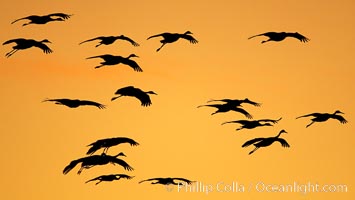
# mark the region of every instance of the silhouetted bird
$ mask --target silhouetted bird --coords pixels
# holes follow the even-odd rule
[[[21,18],[16,20],[11,23],[12,24],[18,21],[23,20],[30,20],[30,22],[24,24],[21,26],[25,26],[31,24],[45,24],[52,21],[65,21],[65,20],[70,18],[73,15],[70,15],[62,13],[54,13],[52,14],[40,16],[36,15],[33,15]]]
[[[259,103],[252,101],[247,98],[243,99],[221,99],[215,100],[213,99],[208,101],[208,103],[211,102],[220,101],[236,106],[241,106],[242,103],[245,103],[250,104],[254,106],[258,106],[257,107],[261,106],[261,103]]]
[[[181,178],[172,178],[168,177],[166,178],[154,178],[143,180],[138,183],[140,183],[148,181],[157,181],[155,182],[150,183],[153,184],[157,184],[168,185],[172,184],[173,185],[178,185],[183,183],[177,182],[179,183],[175,182],[175,180],[180,181],[184,183],[190,184],[194,182],[195,181],[191,181],[187,179]]]
[[[93,179],[89,180],[84,183],[87,183],[93,181],[99,181],[94,185],[96,185],[102,182],[103,181],[112,182],[110,181],[119,180],[122,178],[129,179],[127,180],[134,178],[134,176],[129,176],[125,174],[111,174],[109,175],[105,175],[99,176]]]
[[[175,42],[181,38],[184,39],[188,40],[190,43],[195,44],[199,42],[196,39],[190,35],[193,34],[189,31],[186,32],[182,34],[176,33],[168,33],[168,32],[155,35],[148,37],[147,40],[152,38],[162,36],[163,38],[163,40],[159,41],[162,43],[161,47],[160,47],[155,51],[159,51],[162,47],[168,43],[172,43]]]
[[[238,112],[243,114],[248,118],[253,118],[251,114],[250,114],[245,110],[241,108],[237,107],[234,105],[227,103],[225,104],[217,104],[203,105],[197,106],[199,107],[197,108],[205,106],[218,108],[216,109],[218,110],[211,114],[212,115],[219,113],[225,112],[232,111]]]
[[[138,143],[132,139],[124,137],[117,137],[115,138],[109,138],[97,140],[97,141],[90,144],[87,146],[91,146],[87,153],[89,155],[93,154],[94,153],[98,150],[102,148],[104,148],[104,149],[103,153],[107,153],[107,152],[110,147],[118,145],[124,143],[128,143],[132,146],[136,146],[140,144]]]
[[[94,47],[97,47],[104,44],[105,45],[109,45],[113,43],[118,39],[123,40],[130,42],[133,46],[138,46],[140,45],[128,37],[124,36],[125,35],[121,35],[119,36],[102,36],[98,37],[83,41],[84,42],[79,43],[79,45],[83,43],[92,41],[96,40],[100,40],[99,44]]]
[[[339,114],[344,114],[344,113],[338,110],[333,113],[334,114],[324,113],[314,113],[301,116],[297,117],[296,119],[304,117],[309,117],[311,116],[315,118],[311,119],[312,122],[306,126],[306,128],[313,124],[313,123],[318,122],[322,122],[326,121],[331,118],[334,119],[335,119],[344,124],[347,123],[347,120],[343,117],[340,115],[336,115]]]
[[[116,95],[120,95],[118,96],[114,97],[110,100],[112,101],[123,96],[131,96],[136,98],[139,100],[140,100],[142,106],[150,106],[152,103],[150,98],[148,94],[152,94],[157,95],[154,91],[151,91],[145,92],[138,88],[136,88],[132,86],[129,86],[118,89],[115,93]]]
[[[278,135],[274,137],[264,138],[256,138],[248,141],[243,144],[242,147],[246,147],[252,144],[255,146],[255,149],[250,152],[249,151],[249,155],[251,154],[261,147],[265,147],[269,146],[275,142],[277,141],[280,142],[283,147],[290,147],[290,145],[283,139],[278,137],[283,133],[288,133],[284,130],[281,130]]]
[[[46,39],[42,40],[43,41],[38,41],[31,39],[17,38],[19,39],[15,39],[9,40],[3,43],[3,45],[9,44],[12,43],[16,43],[16,46],[12,46],[13,49],[4,56],[9,57],[11,56],[19,50],[22,50],[27,49],[32,47],[36,47],[42,49],[44,53],[48,54],[53,52],[48,46],[43,43],[52,43]]]
[[[268,119],[252,120],[242,120],[230,121],[222,123],[223,126],[223,124],[232,123],[237,123],[241,124],[241,127],[236,129],[237,131],[245,128],[246,129],[251,129],[262,126],[273,126],[273,124],[277,123],[283,118],[281,118],[277,120]],[[264,122],[266,123],[261,123]],[[271,123],[268,123],[269,122]]]
[[[50,101],[50,102],[54,101],[56,103],[54,104],[62,105],[66,106],[70,108],[76,108],[80,106],[94,106],[100,109],[102,109],[106,108],[106,106],[102,104],[92,101],[85,100],[73,99],[67,99],[63,98],[65,99],[48,99],[41,101],[44,102]]]
[[[99,165],[105,165],[110,163],[114,164],[118,164],[121,165],[124,169],[130,171],[134,169],[123,160],[116,157],[121,156],[126,156],[122,152],[118,154],[114,156],[106,155],[107,154],[97,155],[93,155],[86,157],[80,158],[76,160],[71,161],[69,165],[64,168],[63,173],[64,174],[66,174],[72,170],[77,164],[81,163],[81,167],[77,173],[80,174],[84,169],[88,169],[94,166]]]
[[[100,63],[101,65],[95,67],[95,69],[98,68],[102,67],[106,65],[116,65],[121,63],[127,65],[131,67],[134,71],[141,72],[143,71],[139,66],[134,60],[130,60],[131,57],[138,57],[138,56],[134,54],[130,54],[128,57],[116,56],[108,54],[104,54],[106,55],[101,55],[85,58],[88,59],[97,58],[101,58],[105,61]]]
[[[250,39],[259,36],[264,36],[269,37],[269,39],[261,42],[262,43],[268,42],[270,41],[274,41],[278,42],[283,40],[287,37],[293,37],[301,41],[302,42],[307,42],[311,39],[309,39],[302,35],[297,32],[293,33],[287,32],[268,32],[260,34],[247,38]]]

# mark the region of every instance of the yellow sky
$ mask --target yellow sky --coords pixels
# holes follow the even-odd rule
[[[16,38],[48,39],[53,43],[48,45],[55,52],[47,55],[34,48],[18,52],[9,58],[4,57],[13,44],[2,46],[0,50],[1,120],[1,177],[2,199],[118,199],[266,199],[350,200],[354,198],[354,120],[353,89],[355,73],[353,54],[355,47],[353,19],[355,4],[349,0],[329,2],[319,1],[222,1],[214,2],[182,0],[177,3],[155,0],[142,2],[134,0],[121,2],[112,0],[90,1],[63,1],[53,2],[15,0],[1,3],[1,42]],[[95,167],[77,175],[78,166],[66,175],[62,175],[63,168],[72,160],[85,156],[88,144],[99,139],[119,136],[132,138],[142,145],[134,147],[124,144],[110,149],[109,153],[115,154],[123,150],[128,157],[124,159],[136,170],[128,172],[119,166],[110,165]],[[213,108],[196,108],[211,99],[246,98],[262,103],[262,107],[244,106],[256,119],[265,118],[277,119],[282,117],[281,121],[273,127],[264,127],[236,132],[237,124],[219,125],[226,121],[244,119],[243,115],[236,113],[228,113],[211,116]],[[207,187],[214,187],[211,192],[167,191],[164,186],[138,182],[149,177],[185,177],[197,181]],[[310,192],[305,195],[301,192],[274,192],[258,191],[262,185],[308,184],[331,185],[347,185],[348,192]],[[100,59],[85,60],[88,57],[103,54],[127,56],[132,53],[138,54],[136,61],[145,72],[138,73],[123,65],[94,69]],[[110,102],[117,88],[133,85],[142,89],[155,91],[159,95],[151,97],[153,104],[149,107],[141,107],[137,99],[126,97]],[[289,133],[282,136],[292,147],[287,149],[278,144],[257,150],[252,156],[247,154],[253,147],[241,148],[243,142],[258,137],[270,137],[276,135],[283,128]],[[55,12],[74,14],[68,21],[22,27],[21,22],[10,24],[13,20],[33,14],[48,14]],[[161,45],[158,38],[146,40],[149,36],[164,32],[184,32],[190,30],[199,43],[195,45],[182,41],[167,45],[159,52],[154,51]],[[295,39],[288,38],[282,42],[259,43],[266,38],[258,37],[248,41],[249,36],[270,31],[299,32],[312,40],[304,44]],[[46,98],[73,98],[93,100],[107,105],[107,109],[102,110],[92,107],[69,108],[51,103],[40,103]],[[294,119],[298,116],[315,112],[333,112],[340,109],[349,123],[341,125],[336,119],[306,127],[311,118]],[[123,34],[139,42],[140,47],[133,47],[129,43],[118,41],[112,45],[95,48],[95,41],[78,46],[82,41],[95,37]],[[101,183],[97,186],[84,182],[97,176],[112,173],[127,173],[135,179]],[[222,182],[221,186],[233,183],[246,188],[244,192],[217,192],[217,184]]]

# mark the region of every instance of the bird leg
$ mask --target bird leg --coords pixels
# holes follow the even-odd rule
[[[161,50],[160,49],[167,43],[163,43],[161,47],[160,47],[156,50],[157,52]]]
[[[96,66],[95,69],[100,68],[104,66],[104,64],[98,66]]]
[[[11,56],[16,52],[18,51],[18,49],[14,49],[12,50],[5,55],[6,57],[10,57]]]
[[[112,101],[116,99],[121,97],[123,95],[119,95],[121,96],[114,97],[110,100]]]
[[[94,185],[97,185],[103,181],[101,180],[100,180]]]
[[[258,147],[255,148],[255,149],[250,152],[249,151],[249,155],[253,153],[258,149],[260,148]]]
[[[307,128],[315,122],[313,120],[311,123],[306,126],[306,128]]]
[[[241,130],[244,128],[242,127],[238,128],[237,127],[236,131]]]

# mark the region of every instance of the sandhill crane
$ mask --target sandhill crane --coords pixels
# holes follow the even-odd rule
[[[124,143],[128,143],[132,146],[136,146],[140,144],[138,143],[132,139],[125,137],[114,137],[116,138],[111,138],[101,139],[94,142],[88,145],[89,146],[91,146],[86,154],[89,155],[93,154],[94,153],[98,150],[102,148],[104,148],[104,149],[103,153],[107,153],[107,152],[110,147],[118,145]]]
[[[159,36],[163,37],[163,40],[159,41],[162,43],[161,47],[159,47],[156,51],[158,52],[162,47],[168,43],[172,43],[175,42],[181,38],[184,39],[188,40],[190,43],[195,44],[199,42],[196,39],[190,35],[193,34],[189,31],[186,31],[186,32],[182,34],[178,33],[169,33],[167,32],[151,36],[146,39],[148,40],[155,37],[159,37]]]
[[[43,43],[51,43],[49,40],[45,39],[41,41],[38,41],[31,39],[17,38],[19,39],[12,39],[5,42],[2,44],[4,45],[12,43],[16,43],[16,46],[12,46],[13,49],[4,56],[9,57],[11,56],[19,50],[22,50],[27,49],[32,47],[36,47],[42,49],[44,53],[48,54],[53,52],[48,46]]]
[[[253,118],[251,114],[250,114],[245,110],[241,108],[237,107],[234,105],[232,105],[227,103],[225,104],[218,104],[202,105],[198,106],[197,108],[205,106],[212,107],[218,108],[216,109],[218,110],[211,114],[212,115],[219,113],[225,112],[232,111],[238,112],[243,114],[248,118],[250,119]]]
[[[156,181],[151,183],[151,184],[155,184],[170,185],[170,184],[174,185],[178,185],[181,184],[179,185],[186,183],[186,184],[190,184],[194,182],[184,178],[172,178],[169,177],[165,178],[154,178],[143,180],[138,183],[140,183],[148,181]],[[175,180],[179,181],[181,182],[175,182]]]
[[[87,183],[93,181],[99,181],[94,184],[97,185],[103,181],[110,182],[116,180],[121,180],[119,179],[124,178],[128,180],[134,178],[134,176],[130,176],[125,174],[112,174],[108,175],[102,175],[90,180],[89,180],[84,183]]]
[[[147,94],[151,94],[158,95],[153,91],[149,91],[145,92],[138,88],[136,88],[132,86],[129,86],[118,89],[115,93],[116,95],[120,95],[115,97],[114,97],[110,100],[112,101],[123,96],[131,96],[136,98],[139,100],[140,100],[142,106],[150,106],[152,103],[149,95]]]
[[[86,58],[87,59],[97,58],[101,58],[105,61],[100,63],[101,65],[95,67],[95,69],[100,68],[107,65],[116,65],[121,63],[127,65],[131,67],[134,71],[141,72],[143,71],[140,67],[135,61],[130,59],[132,57],[138,57],[138,56],[134,54],[130,54],[128,57],[116,56],[108,54],[104,54],[106,55],[102,55],[94,56]]]
[[[46,99],[41,102],[49,102],[47,101],[54,102],[58,105],[62,105],[66,106],[70,108],[76,108],[80,106],[94,106],[100,109],[102,109],[106,108],[106,106],[102,104],[92,101],[86,100],[72,99],[68,99],[65,98],[61,99]]]
[[[247,39],[251,39],[258,36],[264,36],[269,37],[269,39],[261,42],[262,43],[268,42],[270,41],[274,41],[278,42],[282,41],[287,37],[293,37],[301,41],[302,42],[308,42],[310,39],[302,35],[297,32],[293,33],[289,32],[268,32],[264,33],[252,36]]]
[[[11,24],[13,24],[18,21],[23,20],[30,20],[30,22],[24,24],[21,26],[25,26],[31,24],[45,24],[52,21],[65,21],[65,20],[70,18],[73,15],[62,13],[52,13],[54,14],[50,14],[41,16],[35,15],[31,15],[26,17],[20,18],[12,22]]]
[[[98,45],[94,46],[97,47],[101,45],[109,45],[113,43],[118,39],[123,40],[130,42],[133,46],[138,46],[140,45],[128,37],[124,36],[125,35],[121,35],[119,36],[102,36],[96,37],[88,40],[82,41],[84,42],[79,43],[79,45],[84,43],[96,40],[100,40]]]
[[[278,135],[274,137],[264,138],[256,138],[248,141],[243,144],[242,147],[246,147],[252,144],[255,146],[255,149],[250,152],[249,151],[249,155],[251,154],[261,147],[265,147],[269,146],[275,142],[277,141],[281,143],[282,147],[284,147],[286,148],[291,146],[283,139],[278,137],[283,133],[288,133],[284,130],[281,130]]]
[[[81,163],[81,167],[77,173],[80,174],[84,169],[88,169],[94,166],[99,165],[105,165],[110,163],[114,164],[118,164],[122,166],[125,170],[132,171],[133,169],[130,165],[125,162],[125,161],[116,157],[120,156],[124,156],[126,155],[122,152],[114,156],[107,155],[105,154],[97,155],[93,155],[86,157],[80,158],[76,160],[71,161],[63,170],[63,174],[66,174],[72,170],[77,164]]]
[[[243,129],[251,129],[262,126],[273,126],[273,124],[277,123],[283,118],[279,118],[278,120],[269,119],[251,120],[244,120],[228,121],[221,124],[224,125],[222,124],[233,123],[237,123],[241,124],[241,127],[236,129],[237,131]],[[266,123],[263,123],[264,122]]]
[[[207,103],[218,101],[220,101],[236,106],[241,106],[242,103],[245,103],[250,104],[254,106],[258,106],[257,107],[261,106],[261,103],[259,103],[252,101],[247,98],[243,99],[217,99],[219,100],[213,99],[208,101]]]
[[[345,114],[337,109],[333,114],[325,113],[313,113],[297,117],[296,119],[306,117],[313,117],[315,118],[311,119],[312,122],[306,126],[306,128],[313,124],[313,123],[318,122],[323,122],[327,121],[327,120],[332,118],[337,120],[343,124],[347,123],[347,120],[343,117],[340,115],[336,115],[339,114]]]

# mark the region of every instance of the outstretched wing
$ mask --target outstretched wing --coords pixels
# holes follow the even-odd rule
[[[252,115],[245,110],[241,108],[237,107],[236,109],[235,107],[235,111],[239,112],[245,115],[247,118],[252,119],[253,118]]]
[[[69,19],[72,15],[72,14],[58,13],[52,13],[54,14],[50,14],[46,16],[53,17],[59,17],[63,19]]]
[[[121,165],[124,169],[130,171],[134,170],[128,163],[123,160],[118,158],[115,158],[109,161],[112,163]]]
[[[261,106],[261,103],[259,103],[252,101],[247,98],[244,100],[243,99],[243,103],[247,103],[253,105],[253,106],[257,106],[257,107]]]
[[[276,138],[275,141],[277,141],[281,143],[282,147],[283,147],[287,148],[291,146],[287,143],[287,141],[281,138]]]
[[[44,53],[48,54],[53,52],[48,46],[40,42],[37,43],[33,46],[35,46],[43,50]]]
[[[336,119],[342,123],[343,124],[347,123],[347,120],[343,117],[339,115],[333,115],[332,118]]]
[[[79,45],[84,43],[87,42],[93,41],[96,40],[102,40],[106,38],[102,36],[98,36],[100,37],[97,37],[83,41],[84,42],[79,43]]]
[[[99,109],[103,109],[107,107],[106,106],[102,104],[92,101],[84,100],[80,100],[80,105],[86,105],[95,106],[99,108]]]
[[[152,178],[144,180],[143,180],[139,182],[139,184],[147,181],[151,181],[158,180],[156,181],[164,180],[164,178]]]
[[[189,41],[190,43],[195,44],[199,42],[195,39],[195,38],[190,35],[186,34],[182,34],[181,36],[180,34],[180,37]]]
[[[128,41],[129,42],[134,46],[140,46],[140,45],[130,38],[123,35],[119,36],[119,39]]]
[[[184,178],[173,178],[171,179],[182,181],[188,183],[186,184],[191,184],[196,181],[192,181]]]
[[[295,33],[288,33],[287,35],[291,37],[293,37],[301,41],[302,42],[308,42],[310,39],[302,35],[297,32]]]
[[[136,98],[138,98],[140,101],[142,106],[150,106],[152,103],[149,95],[143,92],[138,94],[137,93]]]
[[[139,72],[143,72],[143,71],[137,63],[133,60],[128,59],[124,59],[123,58],[122,63],[128,65],[132,68],[135,69],[133,70]]]
[[[243,144],[242,147],[245,147],[250,146],[250,145],[255,143],[264,139],[265,138],[255,138],[253,139],[248,141]]]

